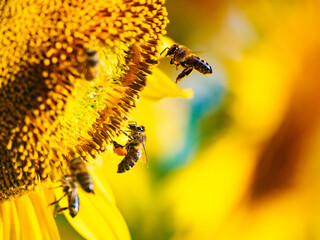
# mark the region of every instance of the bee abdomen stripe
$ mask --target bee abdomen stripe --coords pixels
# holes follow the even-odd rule
[[[92,178],[89,173],[85,172],[81,172],[83,173],[78,173],[76,176],[77,180],[80,184],[83,189],[87,192],[92,192],[94,187],[93,181]]]

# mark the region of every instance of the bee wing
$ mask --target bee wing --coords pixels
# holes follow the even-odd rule
[[[202,55],[204,55],[208,52],[206,51],[196,51],[191,53],[193,53],[193,54],[201,56]]]
[[[102,163],[103,163],[103,159],[102,156],[98,155],[95,159],[90,161],[91,162],[87,162],[87,167],[88,171],[91,171],[97,168],[101,167]]]
[[[125,131],[121,130],[124,135],[125,135],[132,140],[134,138],[126,133],[127,132],[131,132],[131,130],[127,130]]]

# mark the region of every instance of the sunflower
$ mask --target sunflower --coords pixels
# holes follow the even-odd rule
[[[0,113],[0,146],[1,150],[0,191],[0,235],[5,239],[59,239],[59,234],[53,216],[54,208],[47,206],[55,200],[51,187],[57,187],[62,176],[70,173],[71,159],[82,158],[88,167],[99,165],[98,156],[103,152],[110,149],[113,139],[121,135],[128,124],[131,112],[135,108],[152,72],[157,63],[166,26],[168,22],[166,10],[163,6],[165,0],[133,0],[59,1],[39,0],[9,1],[1,0],[0,5]],[[126,224],[117,208],[110,188],[103,177],[103,166],[98,173],[90,171],[94,183],[95,195],[86,193],[78,188],[81,202],[79,214],[73,220],[66,211],[65,215],[76,230],[86,239],[131,239]],[[156,76],[151,79],[149,97],[157,99],[168,95],[181,96],[189,96],[189,92],[182,92],[157,70]],[[160,74],[164,81],[164,86],[171,86],[165,91],[157,81]],[[63,207],[69,206],[65,197],[59,204]],[[56,199],[62,196],[62,189],[58,187]],[[152,89],[161,89],[156,94],[152,94]]]

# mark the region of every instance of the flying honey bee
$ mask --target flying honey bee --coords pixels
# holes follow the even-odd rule
[[[54,202],[48,205],[54,205],[58,203],[66,196],[68,196],[68,207],[58,208],[55,212],[55,214],[60,213],[65,210],[69,209],[69,213],[72,218],[74,218],[77,214],[79,210],[79,206],[80,202],[79,201],[79,197],[77,191],[77,185],[72,176],[68,175],[64,175],[60,181],[61,181],[63,189],[64,194],[61,198]]]
[[[129,135],[123,131],[123,132],[129,139],[127,143],[123,146],[119,144],[115,141],[113,141],[114,148],[114,152],[119,155],[121,156],[125,155],[125,156],[118,166],[118,173],[122,173],[127,171],[131,169],[137,162],[141,157],[143,153],[143,150],[145,153],[145,149],[144,147],[146,140],[145,130],[144,126],[136,124],[137,123],[133,123],[128,125],[131,132],[131,134]]]
[[[93,48],[88,48],[86,51],[86,57],[84,69],[84,76],[86,80],[92,80],[98,76],[100,70],[99,61],[99,56],[97,51]]]
[[[168,50],[166,56],[171,57],[170,65],[171,64],[175,64],[177,68],[180,65],[185,69],[180,73],[176,79],[176,83],[180,81],[183,78],[189,75],[190,75],[193,70],[194,69],[202,74],[207,75],[212,74],[212,67],[205,61],[193,53],[186,47],[182,45],[174,44],[169,48],[170,47],[168,47],[164,49],[161,53],[161,54],[167,50]]]

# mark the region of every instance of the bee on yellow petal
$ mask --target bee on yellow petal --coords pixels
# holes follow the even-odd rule
[[[68,206],[66,207],[58,208],[55,212],[55,214],[60,213],[68,209],[69,209],[69,213],[72,218],[76,216],[79,210],[79,206],[80,202],[79,200],[79,196],[77,192],[77,184],[74,180],[72,176],[68,175],[64,175],[60,180],[62,184],[64,194],[61,198],[50,204],[48,205],[54,205],[58,203],[66,196],[68,197]]]

